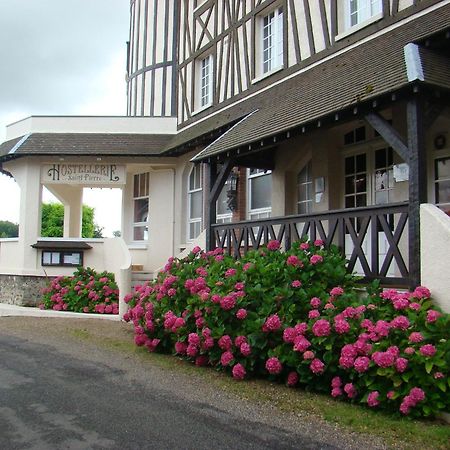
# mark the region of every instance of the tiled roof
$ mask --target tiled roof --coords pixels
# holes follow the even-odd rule
[[[408,84],[403,48],[407,43],[417,41],[424,37],[448,28],[450,21],[450,6],[446,6],[397,28],[310,69],[240,104],[236,108],[228,110],[227,117],[220,114],[193,127],[186,134],[186,138],[192,138],[196,133],[200,134],[211,127],[211,120],[216,128],[220,123],[232,117],[241,116],[257,111],[193,158],[198,161],[229,150],[235,149],[294,128],[357,104],[400,89]],[[448,87],[450,82],[449,59],[429,50],[422,52],[426,82]],[[176,139],[182,139],[183,132]]]
[[[0,159],[6,159],[13,155],[21,156],[28,155],[107,155],[117,156],[121,155],[128,156],[157,156],[161,154],[173,135],[146,134],[80,133],[33,133],[27,137],[15,138],[0,145]],[[9,153],[13,150],[13,154]]]

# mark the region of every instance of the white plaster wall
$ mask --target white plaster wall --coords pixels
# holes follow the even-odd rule
[[[421,283],[431,290],[432,297],[437,305],[439,305],[445,312],[450,313],[450,219],[445,213],[435,206],[430,204],[422,204],[420,211],[421,264]]]

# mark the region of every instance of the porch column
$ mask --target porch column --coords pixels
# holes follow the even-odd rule
[[[423,120],[423,110],[424,106],[423,99],[418,95],[408,101],[407,106],[407,127],[408,131],[409,165],[409,261],[411,284],[412,289],[420,284],[420,203],[427,203],[427,179],[425,142]]]
[[[80,238],[82,235],[82,211],[83,189],[81,186],[58,185],[46,185],[47,189],[64,205],[64,215],[63,238]]]
[[[37,259],[36,250],[30,246],[35,244],[41,232],[41,215],[42,187],[40,179],[40,164],[29,160],[20,159],[9,163],[8,170],[12,173],[20,188],[19,238],[18,247],[18,251],[14,262],[11,262],[11,267],[21,268],[24,272],[35,271],[37,267]]]

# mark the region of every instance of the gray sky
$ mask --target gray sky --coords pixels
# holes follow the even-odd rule
[[[129,0],[0,0],[0,143],[5,139],[5,128],[7,124],[31,115],[126,115],[125,77],[126,45],[129,28]],[[0,174],[0,220],[18,221],[18,187],[5,176]]]

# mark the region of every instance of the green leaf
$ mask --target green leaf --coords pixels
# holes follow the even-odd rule
[[[436,384],[439,389],[444,392],[446,392],[447,388],[445,382],[443,380],[439,380]]]
[[[425,368],[427,373],[430,374],[433,368],[433,364],[434,365],[432,361],[427,361],[425,364]]]

